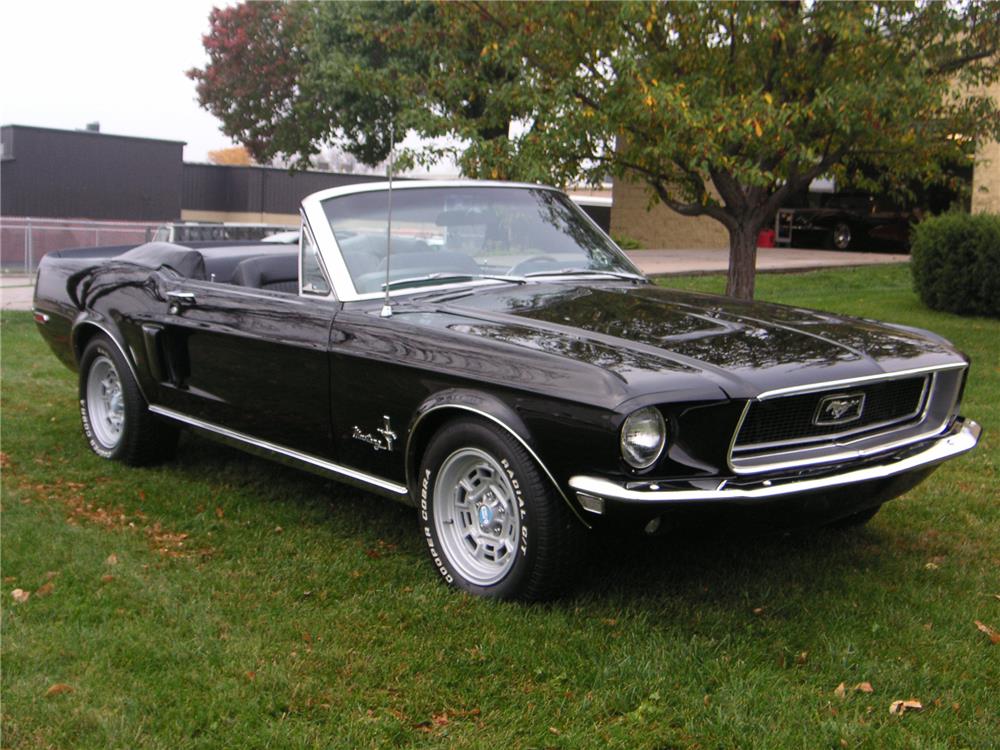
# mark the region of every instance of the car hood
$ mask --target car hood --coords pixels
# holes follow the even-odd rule
[[[435,306],[441,324],[456,332],[567,357],[611,372],[621,379],[653,391],[669,372],[690,382],[710,380],[730,397],[752,397],[764,391],[805,384],[888,373],[961,362],[962,358],[945,340],[919,330],[792,307],[756,302],[744,302],[725,297],[681,292],[646,284],[552,284],[491,288],[455,298],[441,298]]]

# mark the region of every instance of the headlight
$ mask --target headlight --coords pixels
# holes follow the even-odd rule
[[[622,455],[625,461],[635,469],[644,469],[650,467],[658,460],[666,444],[666,427],[663,417],[657,408],[647,407],[633,412],[622,425],[620,442]]]

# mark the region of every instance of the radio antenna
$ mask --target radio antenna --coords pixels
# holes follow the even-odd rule
[[[392,316],[392,311],[390,299],[390,269],[392,222],[392,189],[394,138],[394,124],[390,123],[390,149],[388,159],[388,167],[387,171],[388,181],[387,241],[386,264],[386,272],[384,288],[385,293],[383,306],[380,313],[380,317],[387,318]]]

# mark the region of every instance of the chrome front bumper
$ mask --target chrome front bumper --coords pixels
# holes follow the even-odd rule
[[[978,442],[981,431],[979,423],[959,418],[948,431],[922,448],[901,457],[896,453],[884,463],[869,464],[863,467],[811,478],[762,478],[752,485],[741,481],[741,486],[727,486],[728,480],[720,482],[715,488],[667,487],[668,482],[621,483],[598,477],[574,476],[568,481],[582,507],[591,513],[602,514],[606,504],[643,507],[681,503],[690,504],[727,502],[743,503],[816,493],[892,478],[929,469],[946,460],[971,450]]]

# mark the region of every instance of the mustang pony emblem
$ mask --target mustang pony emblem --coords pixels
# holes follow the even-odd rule
[[[865,393],[856,393],[854,394],[840,394],[824,397],[819,403],[812,421],[814,425],[821,426],[845,424],[861,418],[865,400]]]
[[[353,438],[372,445],[376,451],[384,450],[390,452],[393,448],[393,443],[397,438],[397,434],[392,430],[389,415],[383,415],[384,425],[375,432],[381,435],[381,438],[363,431],[355,424],[352,436]]]

